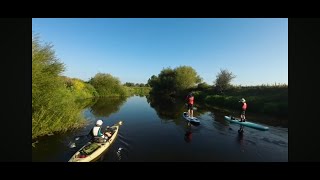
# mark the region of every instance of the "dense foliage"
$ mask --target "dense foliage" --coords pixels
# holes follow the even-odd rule
[[[38,37],[33,37],[32,40],[32,138],[58,131],[64,131],[82,125],[81,117],[80,113],[82,109],[81,105],[76,103],[76,96],[66,87],[65,80],[61,75],[61,74],[65,69],[64,65],[56,58],[55,53],[50,44],[41,44]]]
[[[124,87],[118,78],[114,77],[110,74],[101,73],[97,73],[94,77],[89,80],[89,83],[95,88],[99,95],[103,97],[112,96],[126,96],[126,91]]]
[[[152,88],[152,93],[165,95],[174,96],[175,96],[195,86],[199,83],[201,82],[201,78],[193,68],[189,66],[180,66],[174,69],[169,68],[165,68],[160,72],[158,76],[152,75],[150,79],[149,78],[148,83]]]

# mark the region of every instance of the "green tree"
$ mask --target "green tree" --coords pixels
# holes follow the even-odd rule
[[[153,87],[158,83],[157,80],[158,82],[158,77],[154,75],[152,75],[150,79],[149,77],[147,84],[151,87]]]
[[[72,84],[68,82],[66,85],[64,79],[61,75],[65,68],[63,64],[56,58],[55,53],[51,44],[41,44],[38,37],[33,35],[32,40],[32,137],[33,139],[39,136],[58,131],[64,131],[78,126],[82,124],[81,117],[81,113],[82,107],[75,102],[76,98],[73,93],[66,88]]]
[[[220,72],[217,74],[216,79],[214,82],[216,90],[221,93],[230,88],[231,86],[231,80],[235,78],[236,76],[231,72],[230,72],[226,69],[220,69]]]
[[[124,86],[122,86],[120,81],[118,78],[111,76],[113,75],[101,73],[97,73],[94,77],[89,80],[90,84],[94,87],[100,96],[125,96],[126,94],[126,92]]]
[[[174,70],[176,74],[175,79],[175,87],[177,91],[183,91],[193,87],[197,84],[201,82],[202,79],[200,77],[197,73],[192,67],[188,66],[180,66],[174,69]]]
[[[207,82],[201,82],[203,83],[199,83],[198,86],[198,90],[202,90],[200,91],[204,90],[208,90],[211,86],[206,83]]]
[[[153,75],[148,81],[148,84],[152,87],[152,91],[153,93],[169,95],[176,95],[187,90],[196,86],[196,84],[201,82],[201,78],[193,68],[189,66],[180,66],[174,69],[169,68],[165,68],[162,70],[158,76]]]
[[[170,68],[164,68],[160,73],[158,76],[159,80],[155,85],[154,90],[159,93],[162,94],[170,95],[175,94],[175,78],[176,74],[174,70],[169,67]]]
[[[47,44],[41,45],[39,41],[39,36],[33,36],[32,39],[32,107],[33,111],[38,110],[41,106],[48,105],[48,103],[57,92],[60,87],[63,86],[63,82],[59,75],[63,72],[65,68],[63,64],[59,62],[55,55],[54,51],[51,44]]]
[[[72,92],[72,93],[76,98],[77,99],[83,99],[90,98],[98,96],[98,94],[94,87],[91,84],[87,83],[80,79],[74,78],[70,78],[63,76],[64,82],[67,89]]]

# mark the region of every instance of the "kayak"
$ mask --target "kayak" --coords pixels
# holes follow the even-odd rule
[[[192,123],[200,124],[200,120],[198,118],[194,117],[189,117],[188,113],[187,112],[183,112],[183,118],[188,121]]]
[[[240,119],[232,117],[233,116],[224,116],[224,119],[230,122],[240,124],[244,126],[245,126],[261,130],[268,130],[269,128],[265,126],[250,122],[246,121],[244,122],[240,122]]]
[[[111,137],[109,137],[107,141],[102,143],[91,142],[91,141],[86,144],[81,148],[72,156],[68,162],[91,162],[97,160],[102,154],[102,153],[106,151],[115,140],[117,136],[119,129],[119,128],[122,124],[122,121],[119,121],[119,122],[115,124],[111,127],[110,128],[113,132]]]

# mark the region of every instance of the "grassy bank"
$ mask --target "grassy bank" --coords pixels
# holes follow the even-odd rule
[[[241,105],[238,101],[242,98],[246,99],[248,106],[247,111],[250,112],[264,113],[272,115],[283,116],[288,116],[288,86],[250,86],[248,87],[233,87],[226,91],[222,94],[215,94],[213,90],[208,89],[199,91],[200,90],[195,90],[195,98],[199,101],[203,102],[210,106],[220,106],[236,110],[240,110],[239,109]]]

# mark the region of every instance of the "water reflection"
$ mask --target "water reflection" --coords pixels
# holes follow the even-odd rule
[[[167,120],[175,120],[173,121],[181,120],[183,112],[187,112],[187,107],[185,106],[185,102],[183,98],[179,99],[168,96],[160,96],[150,95],[148,96],[147,97],[147,101],[150,105],[152,108],[156,110],[157,114],[161,119],[162,120],[166,121]],[[194,117],[198,117],[205,113],[205,109],[200,107],[197,103],[194,104],[195,108],[193,112],[194,116]],[[178,121],[174,123],[178,124]]]
[[[182,101],[178,101],[174,98],[167,96],[157,96],[149,95],[151,96],[147,96],[147,101],[150,105],[150,106],[156,110],[157,114],[161,119],[166,120],[177,119],[181,117],[181,113],[185,110],[184,104]]]
[[[192,133],[191,128],[187,130],[184,137],[184,140],[189,143],[190,141],[191,143],[192,137]]]
[[[85,109],[86,117],[90,117],[90,120],[109,116],[110,121],[115,121],[118,119],[125,119],[126,123],[121,129],[116,141],[101,158],[101,161],[195,161],[212,161],[216,162],[227,161],[287,161],[288,157],[288,133],[287,129],[283,130],[270,126],[270,130],[265,132],[246,127],[242,127],[237,124],[230,124],[224,119],[224,115],[229,115],[229,113],[219,109],[208,108],[196,100],[194,115],[200,119],[201,123],[199,126],[190,125],[183,119],[182,114],[186,109],[182,98],[177,99],[169,98],[152,97],[148,96],[147,99],[135,96],[127,100],[126,98],[102,98],[94,105],[89,109]],[[73,154],[89,140],[86,136],[93,126],[89,125],[82,129],[54,135],[42,140],[32,149],[32,157],[33,161],[68,161]],[[163,120],[165,123],[158,122]],[[193,153],[198,151],[202,153]],[[249,117],[253,117],[251,113]],[[259,146],[255,145],[259,142]]]
[[[82,108],[83,109],[90,107],[95,104],[98,100],[98,98],[89,98],[85,99],[82,99],[76,100],[78,106]]]
[[[120,108],[126,101],[127,97],[107,97],[109,98],[103,97],[105,98],[99,98],[95,104],[91,107],[91,111],[93,115],[98,116],[109,117],[111,114],[116,112],[120,110]]]
[[[243,131],[244,127],[243,125],[240,125],[240,127],[238,131],[238,143],[239,141],[240,145],[243,145],[243,141],[244,129]]]
[[[187,124],[187,128],[186,126],[185,131],[184,140],[188,143],[190,143],[192,139],[192,134],[193,134],[192,130],[192,126],[190,122]],[[197,126],[196,124],[195,126]]]

